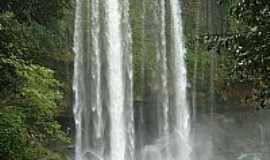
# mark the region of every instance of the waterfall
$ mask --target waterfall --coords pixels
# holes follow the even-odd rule
[[[152,130],[156,130],[157,133],[153,136],[151,133],[147,133],[152,136],[151,141],[142,148],[142,160],[152,160],[156,159],[173,160],[191,160],[190,120],[189,106],[187,102],[187,77],[185,59],[186,49],[185,51],[181,10],[181,5],[178,0],[170,0],[167,5],[164,0],[154,0],[152,9],[155,14],[151,15],[147,15],[149,20],[151,16],[155,23],[155,29],[152,27],[153,33],[149,35],[153,37],[153,43],[155,44],[156,54],[156,65],[154,74],[156,74],[154,82],[157,83],[156,86],[154,97],[156,106],[149,116],[156,116],[155,122],[150,118],[148,119],[151,123]],[[165,18],[170,17],[170,20]]]
[[[159,13],[159,21],[161,25],[160,26],[159,33],[160,31],[159,38],[159,42],[157,46],[157,60],[159,75],[159,80],[158,82],[160,87],[159,91],[158,106],[159,104],[160,114],[162,114],[158,117],[161,117],[159,123],[159,136],[163,137],[165,146],[164,148],[165,152],[163,157],[166,159],[170,159],[169,138],[169,122],[170,124],[169,117],[169,104],[168,83],[168,75],[167,56],[167,52],[166,31],[166,14],[165,1],[163,0],[159,2],[158,6],[159,5],[158,9]]]
[[[129,7],[128,0],[108,0],[104,1],[96,0],[76,0],[76,6],[74,44],[74,51],[75,55],[74,66],[74,81],[73,88],[75,96],[74,110],[74,114],[76,126],[76,139],[75,160],[132,160],[134,156],[134,140],[133,117],[132,72],[131,39],[128,10]]]
[[[154,97],[150,102],[155,102],[152,104],[142,102],[144,108],[140,107],[140,119],[137,120],[141,126],[135,132],[134,127],[135,121],[133,115],[133,74],[131,44],[131,28],[129,22],[129,0],[76,0],[76,7],[74,46],[75,57],[74,68],[74,83],[73,87],[75,95],[74,112],[76,127],[76,139],[75,160],[134,160],[138,156],[142,160],[164,159],[165,160],[190,160],[190,136],[189,107],[187,101],[187,83],[185,57],[186,51],[184,45],[181,12],[181,5],[178,0],[170,0],[167,4],[165,0],[142,1],[142,37],[141,59],[140,71],[143,79],[140,84],[142,96],[145,96],[145,86],[155,81],[155,85],[146,87],[151,89],[151,93],[155,92]],[[145,78],[145,73],[153,73],[145,66],[152,66],[156,69],[155,76],[148,76],[149,79]],[[140,143],[136,149],[140,153],[135,153],[135,144],[134,140],[135,134],[137,139]],[[144,44],[146,40],[153,41],[154,45],[150,45],[154,50],[147,50],[149,46],[149,44]],[[145,26],[154,26],[153,32],[146,32]],[[153,59],[156,64],[146,64],[149,57]],[[146,111],[150,104],[150,108],[155,107],[155,111]],[[151,3],[151,8],[145,8],[145,3]],[[145,20],[145,16],[149,19],[154,18],[152,23]],[[148,55],[148,51],[155,56],[154,58]],[[149,97],[143,97],[140,99],[144,100]],[[148,12],[152,15],[149,18]],[[170,20],[166,19],[170,16]]]
[[[181,10],[181,6],[178,0],[170,0],[171,16],[171,54],[173,62],[172,62],[172,72],[173,76],[172,80],[173,86],[173,96],[175,111],[176,123],[175,129],[178,137],[179,143],[178,145],[180,150],[177,154],[177,159],[186,160],[190,160],[190,116],[189,109],[187,101],[187,77],[185,59],[186,50],[185,49],[183,37],[183,28]]]

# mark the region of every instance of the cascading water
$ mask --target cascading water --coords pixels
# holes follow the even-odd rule
[[[145,22],[146,11],[143,11],[142,18],[143,31],[142,40],[149,39],[153,40],[155,44],[157,65],[156,69],[158,69],[155,81],[159,87],[156,94],[157,104],[155,112],[153,112],[144,113],[146,105],[140,111],[140,122],[144,127],[139,127],[139,129],[145,129],[145,126],[154,128],[158,133],[154,131],[147,133],[151,128],[141,131],[137,130],[137,141],[141,141],[136,154],[134,140],[133,95],[132,93],[133,79],[131,44],[131,34],[129,22],[129,5],[128,0],[76,0],[76,13],[74,43],[75,60],[74,67],[74,86],[75,98],[74,111],[76,126],[76,147],[75,160],[131,160],[140,157],[140,160],[151,160],[155,159],[174,160],[190,160],[190,132],[189,111],[186,94],[187,86],[185,60],[185,50],[183,38],[183,34],[181,14],[181,6],[178,0],[170,0],[167,6],[164,0],[153,0],[154,20],[154,25],[162,24],[154,30],[154,36],[150,38],[146,36],[151,34],[144,32]],[[144,79],[146,61],[142,58],[143,61],[141,71]],[[153,115],[155,123],[149,122],[149,118],[147,117],[149,113],[157,114]],[[146,52],[145,48],[147,46],[143,44],[142,55]],[[166,17],[171,17],[169,26]],[[146,136],[153,136],[149,142]],[[142,83],[147,83],[143,79]],[[142,87],[142,92],[144,97],[144,92]]]
[[[122,56],[121,31],[120,26],[121,20],[121,16],[119,12],[119,2],[116,0],[107,0],[105,6],[108,9],[106,13],[107,30],[108,48],[108,53],[107,57],[108,65],[108,76],[109,100],[109,110],[111,126],[110,133],[110,153],[111,159],[115,159],[124,160],[125,152],[126,138],[124,126],[124,98],[123,96],[124,92],[123,79]]]
[[[181,12],[181,6],[178,0],[170,0],[167,6],[164,0],[159,1],[155,0],[153,4],[154,11],[155,13],[153,19],[157,21],[155,24],[160,24],[157,30],[157,34],[154,35],[155,39],[156,55],[157,55],[156,60],[157,69],[156,73],[157,93],[155,94],[157,103],[156,108],[154,108],[157,112],[152,111],[152,115],[156,113],[157,114],[157,118],[153,124],[158,123],[157,128],[152,127],[158,132],[152,139],[149,144],[146,144],[142,150],[142,160],[149,160],[190,160],[191,153],[190,130],[190,116],[186,93],[187,87],[185,56],[186,51],[184,45]],[[167,25],[166,17],[170,17],[170,25]]]
[[[169,159],[170,156],[170,152],[169,145],[170,144],[169,139],[170,135],[169,126],[170,121],[169,120],[169,104],[168,83],[168,75],[167,56],[167,52],[166,31],[166,19],[165,14],[166,10],[165,5],[165,1],[156,1],[157,4],[156,4],[158,13],[156,16],[158,20],[157,24],[161,24],[158,31],[159,33],[158,39],[156,43],[157,61],[157,68],[159,72],[157,80],[158,84],[156,85],[159,86],[158,93],[157,103],[158,117],[158,121],[159,125],[158,126],[158,130],[159,134],[158,135],[164,145],[164,154],[162,155],[162,159]]]
[[[127,0],[107,0],[103,1],[97,0],[76,0],[76,7],[74,46],[75,57],[74,68],[74,83],[73,87],[75,94],[74,112],[76,127],[76,139],[75,160],[132,160],[134,156],[134,141],[133,121],[132,90],[132,60],[130,47],[131,37],[128,16],[128,7],[129,5]]]
[[[175,128],[177,136],[179,151],[177,154],[177,159],[186,160],[190,160],[190,151],[191,153],[190,144],[190,116],[186,93],[187,91],[187,77],[185,60],[185,56],[186,52],[183,39],[183,28],[181,14],[181,8],[180,4],[178,0],[170,0],[171,16],[171,46],[172,44],[171,53],[173,58],[172,67],[172,74],[174,75],[172,79],[173,86],[173,97],[175,110],[176,124]]]

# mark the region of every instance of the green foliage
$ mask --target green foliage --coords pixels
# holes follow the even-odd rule
[[[66,160],[66,159],[62,154],[55,152],[53,152],[44,147],[43,147],[39,145],[38,145],[34,147],[31,147],[27,148],[26,153],[27,157],[26,157],[22,160],[29,160],[38,159],[55,160]]]
[[[24,84],[22,88],[21,94],[23,99],[22,106],[23,104],[23,109],[28,116],[26,117],[27,121],[32,125],[30,126],[35,126],[34,131],[39,139],[43,142],[49,143],[49,140],[56,142],[59,140],[67,141],[63,132],[61,132],[61,128],[59,124],[55,121],[53,119],[58,110],[57,103],[61,100],[62,96],[59,89],[60,85],[59,81],[54,78],[54,73],[52,70],[36,65],[29,65],[21,64],[17,63],[16,66],[18,75],[24,80]]]
[[[57,24],[57,20],[61,19],[65,15],[65,11],[69,8],[71,7],[71,0],[45,0],[47,1],[41,0],[1,0],[0,3],[0,13],[3,13],[7,11],[12,12],[15,14],[17,20],[21,22],[32,22],[34,21],[38,23],[47,27],[51,27],[56,25]]]
[[[29,24],[23,23],[19,23],[15,16],[13,12],[4,12],[0,17],[0,25],[2,29],[0,29],[0,36],[2,51],[8,55],[15,55],[20,58],[29,59],[40,60],[45,57],[52,52],[53,52],[60,48],[63,48],[65,44],[62,36],[35,22],[27,23]]]
[[[23,157],[25,153],[25,149],[27,137],[26,128],[25,128],[21,114],[14,112],[16,113],[9,113],[10,110],[5,110],[5,112],[0,112],[0,159],[3,160],[18,160],[23,159]]]
[[[62,30],[64,25],[58,23],[63,22],[61,19],[67,12],[70,2],[69,0],[37,1],[28,0],[24,1],[16,0],[4,0],[0,2],[0,97],[0,159],[7,160],[25,160],[40,159],[44,158],[54,160],[64,159],[57,153],[53,153],[47,147],[59,144],[69,143],[71,141],[62,130],[61,125],[56,121],[56,117],[61,109],[60,104],[63,100],[62,85],[55,77],[55,72],[47,67],[48,62],[54,53],[62,53],[66,45],[62,34],[57,33]]]
[[[188,79],[190,79],[191,81],[193,74],[193,68],[197,60],[197,62],[202,66],[206,68],[207,66],[207,69],[210,64],[210,54],[209,54],[205,51],[201,51],[197,52],[199,51],[196,52],[192,50],[188,50],[187,57],[186,56],[186,61],[189,73],[188,71]],[[207,70],[206,72],[208,72]]]
[[[15,18],[13,13],[7,12],[0,15],[0,74],[4,76],[0,76],[0,89],[1,93],[11,92],[15,93],[20,82],[15,71],[15,67],[8,63],[6,63],[2,60],[12,58],[21,59],[25,61],[30,61],[36,63],[44,63],[47,58],[51,53],[58,52],[59,48],[63,48],[64,46],[63,41],[60,36],[50,31],[44,27],[34,22],[29,25],[19,23]]]
[[[28,65],[16,63],[15,65],[17,70],[17,74],[22,78],[24,79],[24,83],[21,94],[26,99],[25,103],[36,108],[37,110],[33,113],[37,114],[40,112],[47,114],[51,114],[53,110],[55,110],[56,106],[57,106],[56,102],[62,97],[58,89],[56,88],[60,86],[59,80],[58,82],[54,77],[54,73],[52,70],[36,65],[31,65],[33,64]]]
[[[270,13],[270,1],[264,0],[250,0],[248,1],[241,1],[233,8],[233,12],[238,24],[243,28],[242,32],[232,36],[228,40],[230,44],[229,51],[233,53],[235,60],[234,70],[237,76],[237,78],[244,82],[250,82],[254,84],[255,94],[253,98],[257,101],[260,101],[262,106],[266,105],[264,101],[270,97],[270,66]]]
[[[268,98],[270,98],[270,53],[270,7],[270,1],[266,0],[247,0],[245,1],[237,1],[232,8],[231,27],[233,33],[225,34],[227,35],[216,35],[210,38],[209,42],[210,42],[212,46],[216,47],[221,50],[225,53],[230,53],[231,63],[230,67],[232,80],[235,82],[248,83],[252,86],[254,93],[251,99],[261,103],[261,106],[265,106]]]
[[[59,90],[60,82],[54,78],[54,72],[51,70],[44,67],[38,65],[28,64],[21,60],[7,59],[4,62],[15,68],[17,76],[21,81],[22,84],[18,91],[16,95],[16,101],[13,100],[14,107],[9,110],[10,113],[6,113],[7,117],[10,114],[12,119],[12,114],[19,110],[21,113],[20,117],[21,117],[19,124],[23,125],[25,128],[17,125],[11,121],[9,122],[16,125],[10,126],[12,131],[17,128],[21,130],[27,129],[28,136],[27,137],[27,142],[34,148],[38,145],[43,145],[45,146],[53,144],[66,143],[70,142],[65,133],[61,131],[61,127],[58,122],[54,119],[57,114],[59,109],[58,104],[62,97],[62,94]],[[4,139],[8,140],[0,148],[10,148],[8,144],[12,143],[11,139],[5,138],[5,134],[0,135],[0,139]],[[18,134],[20,140],[15,140],[21,143],[24,139],[22,135]],[[26,150],[24,144],[21,148],[22,150]],[[5,156],[8,157],[17,156],[15,155]],[[7,126],[2,126],[6,129],[7,129]],[[24,135],[22,131],[18,131]],[[26,154],[26,158],[30,155]],[[17,122],[15,118],[13,119]]]

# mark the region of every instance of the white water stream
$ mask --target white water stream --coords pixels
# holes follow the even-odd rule
[[[134,132],[133,103],[133,77],[131,43],[131,34],[129,22],[129,5],[128,0],[76,0],[76,13],[74,43],[75,60],[74,65],[74,84],[73,88],[75,93],[74,113],[76,125],[76,147],[75,160],[134,160],[136,154],[140,154],[143,160],[165,159],[166,160],[190,160],[191,145],[190,142],[190,116],[186,93],[187,87],[185,56],[186,52],[184,45],[181,12],[181,5],[178,0],[172,0],[168,1],[169,5],[166,5],[165,0],[155,1],[157,12],[156,19],[160,24],[156,44],[157,64],[159,69],[158,82],[160,87],[157,99],[158,99],[157,112],[158,133],[154,144],[141,143],[140,153],[135,153],[135,142],[134,138],[136,133],[141,133],[140,131]],[[143,130],[139,137],[139,141],[142,142],[147,134]],[[167,25],[166,17],[170,17],[170,25]],[[141,109],[141,118],[145,115]],[[166,42],[170,39],[170,43]]]

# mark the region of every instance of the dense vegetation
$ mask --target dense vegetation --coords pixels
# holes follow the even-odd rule
[[[263,0],[241,0],[233,1],[227,0],[223,1],[215,0],[196,0],[192,1],[184,1],[185,7],[183,14],[185,18],[185,29],[187,40],[187,47],[189,52],[187,57],[187,61],[189,73],[189,79],[192,84],[192,89],[196,84],[197,88],[198,96],[203,95],[200,99],[207,99],[208,102],[212,89],[217,98],[223,105],[227,101],[229,106],[233,106],[232,103],[236,102],[235,106],[246,106],[259,108],[269,106],[269,84],[270,80],[269,73],[269,50],[270,34],[269,19],[270,21],[269,1]],[[194,78],[195,70],[197,75]],[[195,9],[190,11],[190,8]]]
[[[209,36],[210,42],[211,45],[222,53],[227,53],[227,61],[229,61],[228,66],[229,71],[230,83],[238,84],[239,85],[243,84],[251,88],[250,93],[245,100],[258,102],[261,107],[265,107],[269,104],[270,92],[270,53],[270,7],[270,1],[264,0],[249,0],[245,1],[239,1],[232,3],[230,19],[230,28],[228,32],[224,34],[220,34]]]
[[[233,69],[237,76],[236,77],[239,81],[244,82],[249,82],[254,87],[255,100],[261,102],[261,106],[265,107],[270,96],[270,7],[270,1],[264,0],[250,0],[248,1],[242,1],[236,5],[233,9],[234,18],[236,19],[236,23],[240,25],[241,29],[236,29],[236,34],[230,37],[226,40],[229,44],[229,52],[233,53],[234,63],[234,67]]]
[[[60,154],[54,153],[52,146],[67,143],[70,141],[68,137],[62,130],[61,126],[56,118],[61,110],[63,98],[64,85],[57,76],[57,71],[48,64],[56,53],[57,55],[65,54],[63,50],[67,50],[67,39],[63,36],[66,32],[63,25],[63,19],[70,8],[71,2],[67,0],[52,0],[46,1],[40,0],[36,1],[28,0],[1,0],[0,5],[0,100],[0,160],[25,160],[40,159],[44,158],[54,160],[63,158]]]

